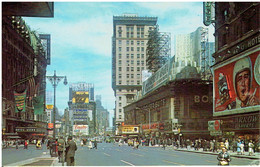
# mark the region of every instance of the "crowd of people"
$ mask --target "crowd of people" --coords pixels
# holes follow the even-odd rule
[[[133,146],[133,148],[138,148],[139,145],[146,146],[153,146],[158,145],[165,149],[167,145],[172,146],[178,149],[179,148],[183,148],[188,150],[195,149],[193,150],[198,150],[216,152],[221,152],[223,145],[227,150],[228,151],[237,152],[237,154],[242,155],[244,155],[247,151],[249,156],[255,155],[254,154],[254,152],[257,151],[259,152],[260,147],[258,143],[253,142],[253,140],[247,140],[239,139],[241,138],[231,140],[225,139],[211,139],[213,140],[200,139],[200,138],[192,140],[193,139],[173,139],[169,138],[153,139],[145,139],[139,138],[135,138],[119,139],[118,143],[120,147],[123,143],[128,143],[128,146]]]

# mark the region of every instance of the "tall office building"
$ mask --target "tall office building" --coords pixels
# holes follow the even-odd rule
[[[113,26],[112,49],[112,86],[116,99],[115,106],[115,122],[116,124],[120,123],[124,121],[124,114],[123,107],[129,104],[133,101],[135,95],[142,87],[142,70],[146,70],[146,44],[148,40],[149,30],[152,30],[157,23],[157,17],[140,17],[136,14],[125,14],[121,16],[113,16]]]

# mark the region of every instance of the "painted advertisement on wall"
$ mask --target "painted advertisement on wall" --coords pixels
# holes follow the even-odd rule
[[[231,111],[243,112],[247,112],[254,111],[260,104],[260,61],[260,51],[256,51],[245,56],[243,55],[237,59],[228,64],[215,69],[214,72],[215,101],[214,113],[221,113],[223,110],[226,113],[232,114]]]

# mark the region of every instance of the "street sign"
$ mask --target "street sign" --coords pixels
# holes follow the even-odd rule
[[[210,135],[213,136],[221,136],[222,135],[222,131],[210,131]]]

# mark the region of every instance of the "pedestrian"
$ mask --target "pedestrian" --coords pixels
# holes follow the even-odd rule
[[[50,151],[51,158],[53,155],[53,144],[54,142],[52,138],[50,138],[47,143],[47,147]]]
[[[64,162],[64,155],[63,154],[65,150],[65,146],[64,148],[65,144],[65,139],[64,141],[63,136],[60,136],[58,140],[58,155],[59,163],[62,162]]]
[[[254,145],[251,139],[249,143],[248,142],[249,152],[249,156],[254,155]]]
[[[228,139],[226,139],[224,144],[227,150],[229,150],[229,144]]]
[[[41,140],[37,140],[36,145],[36,149],[41,149]]]
[[[81,140],[81,147],[83,147],[84,143],[83,144],[83,140]]]
[[[28,149],[28,144],[26,139],[24,142],[24,149]]]
[[[245,150],[244,147],[245,145],[243,140],[242,140],[240,145],[241,149],[241,155],[244,155]]]
[[[18,141],[18,140],[15,141],[16,148],[17,150],[19,146]]]
[[[217,152],[217,144],[218,144],[214,139],[213,141],[214,147],[213,148],[213,152]]]
[[[226,166],[230,164],[229,163],[231,160],[229,153],[228,153],[226,148],[224,147],[222,147],[222,151],[218,154],[217,158],[219,162],[218,161],[218,165],[222,166]]]
[[[94,145],[93,150],[94,148],[97,149],[97,140],[95,138],[94,143]]]
[[[93,148],[91,138],[88,143],[88,148],[91,149]]]
[[[166,147],[166,139],[163,139],[162,144],[163,146],[164,151]]]
[[[237,152],[238,156],[240,154],[242,154],[241,151],[241,143],[240,139],[238,139],[237,146]]]
[[[210,140],[210,151],[212,151],[213,153],[214,144],[212,140]]]
[[[233,147],[232,151],[235,152],[236,152],[237,148],[237,141],[234,139],[232,143],[232,147]]]
[[[67,166],[75,166],[75,158],[74,160],[75,154],[76,149],[77,151],[77,146],[75,142],[72,140],[72,136],[69,136],[68,139],[68,141],[66,145],[66,160]]]

